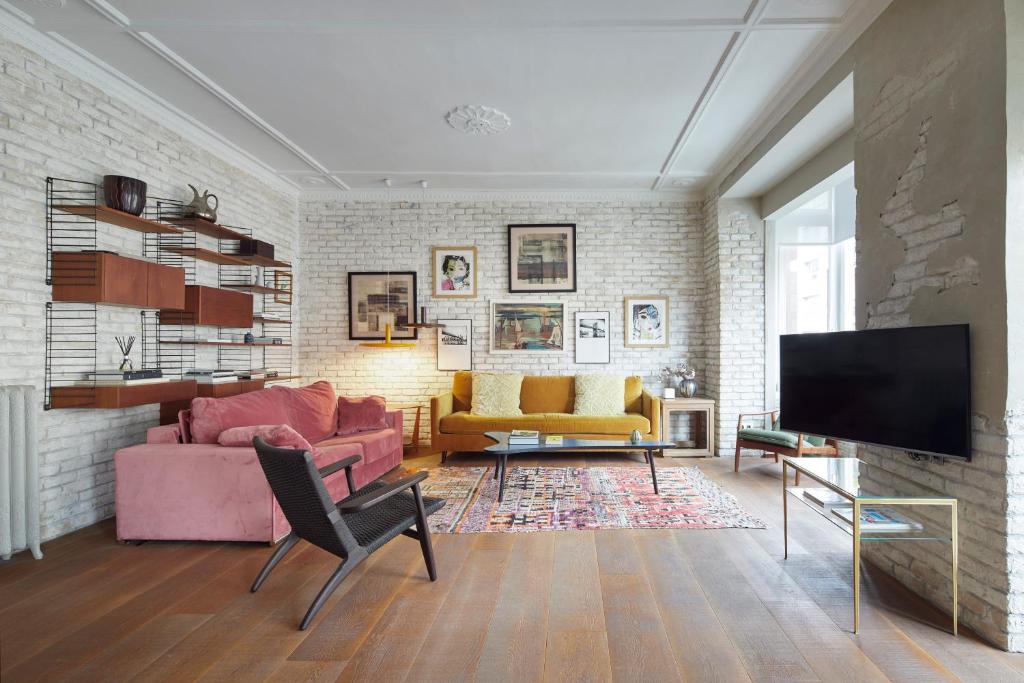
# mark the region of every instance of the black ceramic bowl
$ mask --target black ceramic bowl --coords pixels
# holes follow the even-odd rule
[[[104,195],[105,203],[108,207],[137,216],[141,215],[146,205],[147,193],[147,183],[141,180],[124,176],[106,175],[103,180]]]

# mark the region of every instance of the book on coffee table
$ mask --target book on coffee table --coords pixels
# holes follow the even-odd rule
[[[564,437],[561,435],[546,435],[544,440],[546,445],[550,446],[561,445],[564,443]]]
[[[521,445],[538,444],[540,441],[540,433],[535,430],[520,430],[513,430],[509,433],[508,440],[509,445]]]

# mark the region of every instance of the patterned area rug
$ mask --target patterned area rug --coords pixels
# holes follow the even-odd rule
[[[654,495],[649,470],[645,467],[596,467],[592,468],[510,467],[507,474],[504,502],[497,503],[498,482],[493,479],[493,469],[482,467],[441,467],[431,469],[423,487],[423,494],[447,499],[447,505],[429,519],[434,533],[517,532],[627,528],[767,528],[763,521],[747,513],[730,494],[726,493],[696,467],[671,467],[657,470],[661,495]]]

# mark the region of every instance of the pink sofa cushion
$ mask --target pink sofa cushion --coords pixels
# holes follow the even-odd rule
[[[288,412],[278,393],[272,390],[262,390],[223,398],[196,397],[191,401],[190,429],[193,443],[204,444],[216,444],[219,434],[229,428],[242,426],[290,424]]]
[[[368,396],[364,397],[339,397],[337,402],[338,414],[336,435],[344,436],[366,431],[372,431],[384,429],[388,427],[386,420],[386,406],[384,398],[379,396]]]
[[[307,386],[299,388],[276,386],[268,390],[284,407],[289,418],[281,422],[288,424],[311,443],[315,443],[333,435],[336,429],[337,413],[337,400],[332,384],[326,381],[319,381]]]
[[[260,425],[258,426],[247,426],[230,428],[222,432],[218,437],[218,443],[223,446],[232,447],[239,447],[252,446],[254,437],[261,437],[267,444],[277,447],[310,451],[312,447],[306,439],[288,425]]]
[[[343,444],[360,444],[362,448],[363,461],[368,464],[384,458],[397,452],[397,458],[400,462],[402,450],[402,436],[400,432],[391,428],[370,432],[361,432],[357,434],[345,436],[336,436],[318,443],[317,447],[322,449]]]

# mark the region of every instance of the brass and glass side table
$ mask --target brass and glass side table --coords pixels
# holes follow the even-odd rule
[[[784,456],[782,460],[783,472],[783,512],[784,554],[788,559],[788,499],[794,497],[852,536],[853,572],[853,632],[858,633],[860,622],[860,551],[862,542],[936,542],[949,544],[951,548],[952,620],[952,634],[958,633],[958,597],[957,593],[958,551],[957,499],[949,497],[898,497],[873,495],[859,486],[861,461],[856,458],[809,457],[797,458]],[[877,509],[896,508],[906,506],[936,506],[948,508],[950,516],[949,532],[930,528],[928,522],[917,521],[922,528],[899,531],[879,531],[862,527],[862,514]],[[820,497],[822,487],[848,501],[852,511],[852,523],[832,513],[833,506],[823,506],[808,495]],[[789,468],[814,482],[813,486],[795,486],[789,484]],[[899,516],[909,521],[915,521],[900,512]]]

